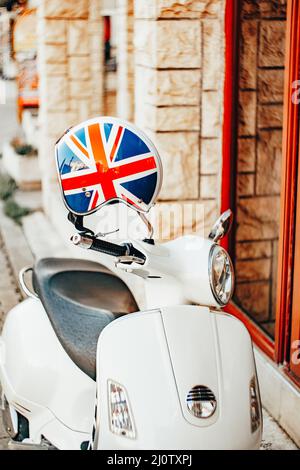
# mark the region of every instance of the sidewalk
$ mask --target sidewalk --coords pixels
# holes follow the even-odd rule
[[[0,284],[0,330],[2,327],[4,318],[7,312],[15,305],[22,300],[23,295],[19,288],[17,278],[19,270],[24,266],[32,264],[35,257],[48,256],[71,256],[72,252],[67,247],[57,234],[42,212],[36,212],[26,217],[24,221],[24,226],[25,230],[23,230],[3,214],[1,203],[0,206],[0,267],[1,271]],[[297,447],[284,431],[280,428],[270,415],[264,409],[264,432],[261,450],[296,450]],[[5,432],[0,417],[0,449],[6,449],[8,440],[5,436]],[[28,202],[31,202],[27,194]],[[34,232],[31,227],[35,227]]]

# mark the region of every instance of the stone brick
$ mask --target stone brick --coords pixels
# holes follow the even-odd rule
[[[287,1],[285,0],[278,1],[270,0],[261,0],[256,2],[260,5],[259,6],[260,14],[262,18],[280,18],[285,19],[286,17]]]
[[[216,18],[221,10],[223,2],[219,0],[175,0],[135,0],[134,5],[134,13],[136,18],[158,19],[159,18]]]
[[[160,68],[199,68],[201,65],[201,46],[200,21],[190,21],[186,20],[176,21],[149,21],[137,20],[135,26],[135,34],[134,38],[135,46],[135,59],[137,64]]]
[[[104,5],[103,1],[101,0],[89,0],[89,19],[91,19],[95,21],[101,21],[103,18],[102,13]],[[133,0],[128,0],[128,2],[132,1]]]
[[[259,3],[261,3],[257,0],[253,0],[247,1],[247,0],[241,2],[241,18],[244,19],[258,19],[260,14],[259,7]]]
[[[155,206],[154,211],[158,210],[158,215],[161,220],[156,219],[153,225],[159,227],[156,232],[160,234],[160,239],[165,241],[179,237],[185,234],[193,233],[199,236],[207,237],[218,216],[218,211],[217,202],[214,200],[207,200],[203,201],[189,201],[188,203],[180,201],[175,203],[167,202],[160,202]],[[190,209],[192,204],[192,217],[190,217],[191,213]]]
[[[102,51],[102,45],[99,40],[99,34],[90,34],[89,37],[88,45],[88,49],[90,53],[96,53],[98,56],[98,52],[100,55]]]
[[[90,60],[88,56],[83,56],[85,57],[70,57],[69,60],[69,75],[71,79],[77,79],[86,80],[90,78]]]
[[[195,233],[199,236],[204,236],[205,224],[205,213],[211,211],[211,208],[199,201],[187,202],[159,202],[151,212],[150,216],[151,222],[155,228],[155,234],[161,241],[165,241],[189,234]]]
[[[216,21],[204,21],[203,24],[203,63],[202,68],[203,72],[202,85],[203,90],[216,90],[220,89],[221,74],[220,73],[220,65],[222,60],[220,56],[222,47],[221,44],[221,26],[220,22]]]
[[[273,130],[271,131],[260,131],[259,135],[257,153],[257,167],[256,190],[257,194],[263,195],[270,194],[280,194],[281,174],[281,165],[282,155],[281,151],[282,141],[282,132],[278,130]]]
[[[239,135],[250,136],[256,135],[256,92],[248,91],[240,91],[239,96]]]
[[[243,21],[241,28],[241,35],[240,58],[240,79],[239,83],[241,88],[253,89],[256,88],[257,62],[257,27],[258,23],[255,21]]]
[[[238,260],[235,265],[236,271],[236,276],[237,282],[242,281],[254,281],[267,280],[270,278],[271,270],[271,260],[267,258],[262,259],[248,260]]]
[[[282,127],[283,123],[283,105],[279,104],[273,105],[260,105],[258,108],[258,120],[257,118],[259,128],[278,128]]]
[[[260,103],[283,103],[284,79],[284,69],[274,69],[276,70],[268,69],[263,69],[258,71],[258,86],[259,92],[258,97]]]
[[[69,96],[68,91],[68,82],[65,77],[56,76],[54,77],[48,77],[46,84],[46,92],[44,98],[45,102],[45,106],[48,110],[59,111],[66,111],[68,106],[68,100]]]
[[[84,20],[77,20],[73,21],[68,21],[68,55],[80,55],[89,53],[89,31],[87,22]],[[98,39],[99,41],[99,36]]]
[[[251,19],[270,18],[268,19],[277,18],[286,19],[286,7],[287,3],[286,0],[281,1],[267,0],[246,0],[241,2],[242,6],[242,10],[241,14],[243,19]]]
[[[199,107],[193,106],[182,106],[162,107],[158,107],[150,105],[143,105],[143,112],[139,121],[139,126],[146,127],[154,131],[160,131],[164,132],[169,131],[183,131],[187,130],[192,131],[199,131],[200,127],[200,112]]]
[[[207,237],[212,227],[216,221],[219,216],[220,208],[218,207],[218,203],[216,199],[212,200],[208,200],[204,201],[204,236]]]
[[[42,68],[42,72],[44,75],[45,76],[65,76],[66,78],[68,71],[67,64],[66,62],[64,63],[50,63],[45,65],[47,66]]]
[[[154,134],[150,132],[146,131],[147,135],[152,138],[160,153],[162,160],[164,171],[164,179],[162,189],[160,195],[160,200],[171,200],[198,199],[199,193],[199,177],[198,173],[199,161],[199,144],[198,133],[194,132],[158,133]]]
[[[245,174],[241,174],[237,175],[237,195],[240,196],[249,196],[254,194],[254,174],[251,174],[247,173]]]
[[[201,137],[218,137],[220,134],[220,106],[219,93],[214,91],[204,91],[202,94],[202,120]]]
[[[138,66],[136,69],[136,95],[137,107],[142,103],[147,103],[160,106],[183,105],[199,105],[200,85],[200,70],[154,70]]]
[[[279,231],[280,198],[279,196],[273,196],[271,197],[256,197],[239,199],[237,205],[237,226],[236,239],[239,241],[246,241],[270,239],[278,237]]]
[[[255,169],[255,164],[256,152],[255,148],[256,146],[256,142],[255,138],[239,138],[238,141],[238,172],[253,172]]]
[[[217,193],[218,195],[220,187],[218,175],[206,175],[200,177],[200,198],[203,199],[215,199]]]
[[[44,42],[46,43],[57,44],[62,44],[66,43],[66,21],[64,20],[58,19],[60,20],[52,19],[46,19],[44,23],[43,28]]]
[[[236,259],[249,259],[266,258],[271,257],[272,251],[271,241],[256,241],[254,242],[245,242],[236,244]]]
[[[260,36],[259,59],[259,66],[273,67],[276,66],[284,66],[285,60],[285,28],[286,26],[284,21],[262,21],[260,25]]]
[[[59,64],[66,63],[67,60],[66,45],[45,45],[43,49],[45,55],[44,60],[46,63],[50,63]]]
[[[53,17],[57,18],[61,17],[68,18],[87,18],[89,13],[89,2],[86,0],[52,0],[48,1],[43,1],[43,13],[45,17]]]
[[[46,119],[43,124],[47,130],[48,136],[52,137],[52,141],[59,138],[65,131],[67,129],[74,125],[78,124],[76,113],[70,111],[64,112],[57,112],[53,111],[48,113]],[[47,160],[49,159],[49,155],[47,155]]]
[[[247,283],[237,284],[235,292],[235,301],[257,321],[263,321],[268,319],[269,313],[269,282],[258,282],[256,283]]]
[[[201,139],[201,156],[200,171],[201,175],[218,173],[221,160],[221,155],[222,151],[221,144],[221,139]]]

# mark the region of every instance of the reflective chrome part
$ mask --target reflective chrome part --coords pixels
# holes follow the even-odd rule
[[[221,215],[217,220],[213,226],[209,234],[209,238],[216,242],[216,243],[222,238],[229,232],[232,225],[233,217],[232,211],[229,208],[228,210],[221,214]]]
[[[217,401],[215,396],[211,389],[203,385],[197,385],[191,389],[187,395],[186,399],[187,407],[190,413],[195,417],[204,419],[211,417],[214,413],[216,409],[217,405]]]
[[[38,295],[36,293],[36,292],[30,290],[26,285],[24,277],[27,272],[33,271],[33,268],[31,267],[25,267],[19,271],[19,282],[22,289],[27,296],[32,298],[37,299],[38,297]]]
[[[13,439],[17,436],[18,432],[17,427],[17,423],[15,426],[12,419],[12,418],[10,406],[6,398],[3,393],[1,403],[2,415],[4,427],[5,432],[7,433],[9,437]]]
[[[93,241],[91,237],[86,237],[77,233],[73,235],[72,235],[70,239],[72,243],[76,246],[80,246],[82,248],[89,249],[92,245]]]
[[[260,427],[261,423],[261,407],[259,394],[255,376],[253,376],[250,382],[250,408],[251,428],[251,432],[254,433]]]
[[[228,303],[231,298],[233,294],[234,288],[234,271],[232,263],[229,254],[223,248],[216,244],[214,244],[210,249],[208,266],[210,286],[214,297],[220,306],[224,306]]]
[[[109,416],[110,430],[115,434],[132,439],[136,439],[136,434],[133,421],[133,417],[130,408],[128,397],[125,388],[121,385],[115,382],[109,380],[108,383]]]
[[[116,261],[116,266],[118,263],[125,264],[132,263],[134,262],[138,264],[144,264],[145,262],[146,261],[136,256],[130,255],[126,255],[118,257]]]

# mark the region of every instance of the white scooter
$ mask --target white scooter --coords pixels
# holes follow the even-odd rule
[[[115,265],[126,276],[140,276],[145,286],[147,309],[141,312],[134,296],[123,280],[101,264],[87,260],[49,258],[39,260],[32,269],[33,289],[29,289],[24,280],[25,268],[20,274],[21,284],[29,298],[12,309],[7,316],[0,341],[0,376],[2,388],[2,408],[5,425],[13,449],[195,449],[258,449],[262,434],[262,415],[256,371],[250,336],[242,322],[220,310],[229,302],[233,292],[234,274],[229,254],[217,243],[230,229],[231,212],[227,211],[218,220],[207,239],[193,235],[183,237],[158,245],[152,238],[114,243],[84,227],[82,218],[108,204],[123,201],[143,216],[155,202],[161,185],[161,163],[156,149],[146,136],[132,125],[114,118],[103,117],[87,121],[69,130],[56,145],[57,166],[64,201],[69,211],[69,219],[78,231],[71,239],[75,245],[115,257]]]

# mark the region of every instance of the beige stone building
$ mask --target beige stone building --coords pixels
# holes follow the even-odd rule
[[[187,203],[203,203],[204,217],[195,218],[193,229],[206,232],[222,209],[230,204],[235,214],[235,226],[227,245],[233,257],[237,275],[236,295],[230,311],[246,321],[256,343],[274,362],[267,365],[262,359],[258,367],[270,367],[268,378],[279,375],[284,363],[284,380],[300,384],[300,366],[291,363],[293,341],[300,333],[300,314],[292,280],[299,263],[295,240],[300,233],[295,190],[297,152],[289,143],[288,136],[297,135],[296,109],[290,106],[292,85],[297,78],[297,57],[291,52],[300,39],[296,32],[300,4],[295,0],[244,0],[239,2],[232,0],[40,0],[38,7],[38,57],[40,80],[40,119],[41,135],[40,160],[42,169],[44,207],[49,218],[55,221],[58,213],[65,214],[58,191],[53,154],[54,144],[66,128],[97,115],[115,115],[136,123],[153,139],[161,155],[164,169],[164,181],[158,204],[163,215],[175,201],[180,207]],[[283,404],[278,397],[281,392],[268,391],[267,380],[262,385],[268,408],[280,420]],[[116,68],[104,61],[104,33],[108,17],[111,25],[111,44]],[[283,423],[294,438],[300,441],[299,423]],[[179,235],[182,230],[175,218],[171,236]],[[295,384],[293,393],[298,396],[298,388]],[[286,390],[280,381],[278,390]]]

